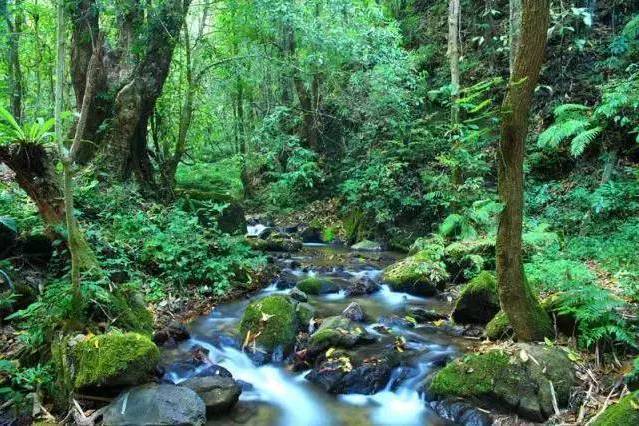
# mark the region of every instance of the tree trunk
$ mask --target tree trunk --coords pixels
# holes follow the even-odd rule
[[[451,120],[453,124],[457,124],[459,120],[459,106],[457,102],[459,98],[460,82],[460,78],[459,59],[460,55],[459,50],[459,33],[460,11],[460,0],[449,0],[448,30],[448,53],[450,65],[451,85]]]
[[[7,25],[8,37],[7,55],[8,73],[7,77],[10,102],[10,110],[13,116],[18,123],[22,123],[22,99],[23,95],[22,80],[23,80],[21,67],[19,59],[20,34],[22,30],[22,13],[20,9],[22,1],[16,0],[14,6],[13,21],[11,18],[12,14],[8,4],[7,0],[0,0],[0,12],[4,17]]]
[[[523,163],[524,159],[524,144],[527,132],[529,113],[533,92],[536,86],[543,61],[549,12],[549,0],[523,0],[520,35],[520,40],[517,46],[507,94],[503,104],[503,117],[500,144],[497,157],[498,165],[498,189],[500,198],[505,207],[500,215],[497,239],[496,255],[498,287],[501,306],[508,317],[518,339],[522,341],[536,341],[552,335],[552,328],[549,318],[542,308],[525,279],[522,258],[522,234],[524,183]]]
[[[147,147],[148,122],[168,74],[175,44],[183,24],[191,0],[168,0],[145,7],[154,7],[153,11],[144,12],[140,3],[136,1],[134,5],[118,15],[119,34],[117,50],[104,45],[105,55],[97,74],[96,94],[91,103],[84,138],[78,152],[78,161],[85,164],[98,152],[102,153],[101,165],[106,172],[120,180],[127,180],[134,174],[144,186],[153,186],[155,178]],[[70,7],[73,11],[72,79],[76,96],[76,106],[79,111],[84,92],[88,64],[99,29],[98,7],[95,0],[76,0]],[[144,37],[140,32],[140,27],[144,28]],[[145,37],[144,44],[139,42]],[[147,19],[146,26],[142,21]]]

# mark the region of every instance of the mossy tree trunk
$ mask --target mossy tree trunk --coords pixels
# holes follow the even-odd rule
[[[523,164],[524,160],[524,148],[532,96],[537,83],[544,56],[549,13],[549,0],[522,0],[521,28],[515,32],[519,34],[519,42],[515,44],[515,54],[507,93],[503,105],[503,117],[500,142],[497,156],[498,168],[498,189],[500,198],[504,206],[499,218],[496,252],[497,274],[500,302],[513,327],[518,339],[522,341],[536,341],[552,335],[552,329],[549,317],[543,310],[525,279],[522,258],[522,237],[524,182]]]
[[[459,107],[458,103],[460,86],[460,75],[459,60],[460,56],[459,45],[460,9],[460,0],[449,0],[448,28],[448,55],[450,64],[451,86],[451,120],[453,125],[457,124],[459,120]]]

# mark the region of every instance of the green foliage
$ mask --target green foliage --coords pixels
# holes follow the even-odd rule
[[[34,144],[41,144],[49,142],[53,136],[52,130],[55,124],[54,119],[45,120],[38,118],[36,122],[20,125],[12,115],[5,108],[0,107],[0,146],[11,143]]]
[[[50,391],[53,380],[53,372],[50,364],[38,364],[33,367],[20,367],[17,362],[2,359],[0,362],[0,378],[6,378],[9,380],[3,380],[0,386],[0,398],[6,401],[10,400],[19,405],[27,402],[25,395],[37,391]]]

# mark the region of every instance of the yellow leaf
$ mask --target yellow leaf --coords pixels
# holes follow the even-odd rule
[[[335,348],[331,348],[326,351],[326,357],[330,357],[335,351]]]

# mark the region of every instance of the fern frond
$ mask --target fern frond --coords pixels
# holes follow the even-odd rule
[[[571,144],[571,155],[576,157],[582,154],[587,146],[594,141],[601,132],[602,128],[598,126],[591,129],[582,132],[572,139]]]
[[[555,123],[539,135],[537,142],[537,145],[541,148],[555,148],[564,140],[576,134],[583,132],[589,123],[585,117],[580,119],[572,119],[565,121]]]

